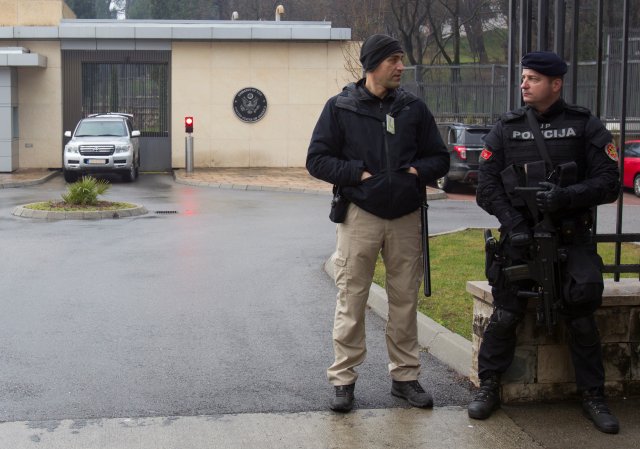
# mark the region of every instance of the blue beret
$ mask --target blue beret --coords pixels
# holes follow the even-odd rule
[[[567,71],[567,65],[563,59],[554,52],[537,51],[525,54],[522,58],[521,62],[523,70],[525,68],[533,70],[547,76],[563,76]]]

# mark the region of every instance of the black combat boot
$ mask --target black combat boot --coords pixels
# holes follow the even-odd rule
[[[426,408],[433,408],[433,399],[431,395],[425,391],[417,380],[409,381],[399,381],[393,380],[391,392],[394,396],[406,399],[409,403],[415,407]]]
[[[332,400],[330,407],[333,411],[342,412],[348,412],[352,410],[354,399],[354,393],[355,383],[347,385],[339,386],[335,386],[335,396]]]
[[[499,393],[500,379],[497,374],[493,374],[482,380],[480,384],[480,389],[468,406],[468,414],[470,418],[477,419],[486,419],[491,416],[492,412],[499,408],[500,404],[500,397]]]
[[[595,425],[597,429],[604,433],[617,434],[619,431],[619,424],[618,420],[611,412],[605,400],[603,387],[596,387],[582,393],[582,407],[585,414]]]

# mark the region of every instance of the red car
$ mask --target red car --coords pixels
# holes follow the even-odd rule
[[[623,186],[627,188],[633,188],[635,195],[640,197],[640,140],[625,141],[624,158],[624,173]]]

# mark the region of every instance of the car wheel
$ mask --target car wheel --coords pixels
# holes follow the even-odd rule
[[[63,173],[64,178],[67,183],[73,183],[77,181],[78,179],[78,174],[74,172],[64,170]]]
[[[438,188],[446,192],[450,192],[452,187],[452,181],[447,177],[449,176],[444,176],[438,179],[437,178],[436,184]]]
[[[124,173],[123,177],[126,182],[132,182],[136,180],[138,173],[137,167],[133,163],[132,165],[128,171]]]
[[[640,197],[640,174],[637,174],[634,179],[633,188],[634,188],[634,192],[636,196]]]

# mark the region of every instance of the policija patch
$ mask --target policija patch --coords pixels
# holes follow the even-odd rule
[[[492,152],[490,151],[485,147],[484,147],[480,155],[480,158],[486,161],[490,159],[492,156]]]
[[[619,158],[617,148],[613,142],[611,142],[605,147],[605,151],[608,157],[614,161],[618,162]]]

